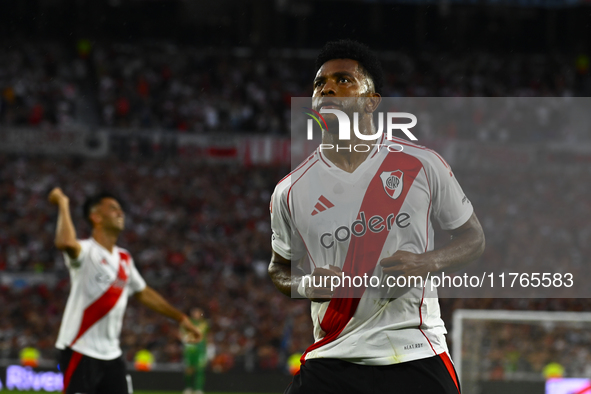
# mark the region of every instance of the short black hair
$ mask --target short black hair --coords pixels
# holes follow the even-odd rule
[[[384,76],[380,61],[375,53],[365,44],[349,39],[343,39],[341,40],[328,42],[322,49],[316,60],[316,70],[320,69],[322,65],[328,61],[335,59],[351,59],[358,62],[373,81],[375,92],[380,92],[384,83]]]
[[[88,197],[85,202],[83,206],[83,215],[84,217],[92,227],[93,223],[90,219],[90,214],[92,210],[96,205],[100,204],[102,200],[106,198],[110,198],[114,199],[119,202],[120,205],[123,205],[119,198],[113,194],[109,192],[104,191],[92,196]]]

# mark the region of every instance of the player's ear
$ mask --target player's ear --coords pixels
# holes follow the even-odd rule
[[[366,103],[365,107],[366,113],[372,113],[376,111],[379,106],[381,102],[381,95],[378,93],[373,92],[375,93],[369,93],[366,99]]]
[[[102,222],[102,217],[96,209],[94,209],[90,212],[89,217],[89,218],[93,226]]]

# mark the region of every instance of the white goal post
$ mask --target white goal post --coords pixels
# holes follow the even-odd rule
[[[453,342],[452,353],[452,357],[460,382],[462,382],[462,351],[465,322],[469,320],[474,320],[513,323],[531,323],[535,324],[564,323],[591,323],[591,312],[562,312],[540,311],[506,310],[474,310],[460,309],[453,312],[453,321],[452,336]]]

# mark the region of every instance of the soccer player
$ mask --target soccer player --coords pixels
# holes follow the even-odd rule
[[[84,205],[84,216],[92,225],[92,238],[78,241],[70,213],[68,197],[58,188],[54,188],[49,195],[48,200],[59,207],[55,243],[56,247],[64,252],[65,261],[70,273],[71,287],[56,345],[61,351],[59,366],[64,375],[63,393],[93,393],[126,394],[132,392],[131,383],[127,381],[125,364],[119,344],[119,339],[128,296],[133,294],[140,302],[153,310],[177,321],[181,327],[192,334],[195,341],[200,340],[202,336],[200,330],[193,325],[188,317],[173,307],[154,290],[148,286],[140,275],[129,252],[116,246],[118,236],[124,228],[125,216],[117,199],[108,193],[89,198]]]
[[[483,252],[485,243],[482,229],[470,203],[445,160],[433,151],[397,138],[390,142],[382,136],[369,152],[346,148],[365,141],[351,132],[351,141],[338,140],[338,119],[334,113],[324,113],[327,129],[323,130],[321,147],[277,185],[271,200],[272,252],[269,273],[276,287],[287,296],[295,292],[310,299],[315,341],[302,355],[300,372],[284,392],[289,394],[340,393],[369,393],[459,394],[460,386],[444,340],[446,332],[440,313],[436,290],[431,291],[430,286],[408,286],[406,294],[386,293],[385,297],[377,297],[370,287],[351,290],[345,287],[318,286],[318,280],[346,274],[350,276],[367,274],[383,280],[397,276],[426,278],[429,273],[454,271],[477,259]],[[372,115],[381,101],[380,91],[383,77],[379,60],[365,45],[348,40],[327,43],[317,58],[312,101],[313,110],[340,110],[350,116],[357,111],[360,134],[376,134]],[[451,235],[451,242],[434,251],[432,218]],[[310,274],[301,268],[306,255],[310,262]]]
[[[185,389],[182,394],[204,394],[205,372],[207,364],[207,355],[206,338],[209,326],[207,320],[203,317],[203,312],[201,308],[193,308],[190,313],[192,323],[199,328],[203,336],[200,342],[186,342],[185,338],[187,334],[186,330],[181,329],[181,336],[184,343],[185,382]]]

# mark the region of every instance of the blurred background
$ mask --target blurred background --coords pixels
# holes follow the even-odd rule
[[[277,292],[265,272],[271,255],[268,203],[276,183],[290,171],[290,98],[311,96],[315,57],[326,41],[349,37],[366,43],[380,55],[386,75],[385,97],[511,96],[581,98],[591,94],[591,2],[584,0],[409,0],[405,1],[225,0],[206,2],[171,0],[26,0],[0,2],[0,361],[3,366],[23,364],[23,348],[35,349],[38,368],[50,370],[56,365],[55,341],[69,289],[69,277],[60,253],[53,246],[57,210],[45,200],[49,189],[60,185],[70,199],[79,238],[89,237],[89,229],[82,219],[81,207],[86,195],[106,189],[116,193],[126,205],[127,225],[119,243],[130,251],[146,281],[187,314],[192,306],[202,306],[211,328],[208,337],[209,376],[259,374],[278,377],[280,385],[260,390],[281,391],[289,376],[289,357],[300,353],[313,342],[308,302],[292,300]],[[557,114],[547,107],[539,111],[540,126],[515,135],[493,128],[478,131],[452,124],[418,135],[420,143],[441,152],[454,168],[455,173],[474,206],[488,238],[484,260],[509,262],[530,259],[534,271],[537,263],[589,262],[591,239],[589,191],[591,187],[589,129],[552,128]],[[498,392],[493,383],[506,382],[502,392],[525,382],[531,385],[516,392],[541,392],[548,376],[591,378],[591,332],[586,325],[493,323],[481,322],[478,328],[463,330],[466,355],[479,354],[472,380],[485,383],[469,392]],[[120,343],[132,370],[137,352],[147,349],[153,357],[152,371],[182,371],[182,348],[175,325],[130,299]],[[586,312],[591,306],[588,299],[498,299],[440,299],[448,331],[456,329],[452,316],[459,309],[558,311]],[[446,242],[445,234],[438,235],[438,245]]]

